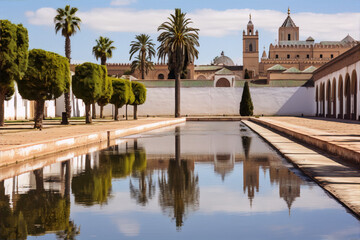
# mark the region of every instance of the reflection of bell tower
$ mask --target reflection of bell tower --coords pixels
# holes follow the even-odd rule
[[[254,26],[251,19],[251,15],[250,13],[249,20],[249,21],[247,25],[247,32],[243,31],[243,75],[244,77],[246,68],[249,74],[250,78],[253,78],[258,75],[259,71],[259,52],[258,41],[259,37],[258,35],[258,31],[254,32]]]
[[[247,190],[247,194],[250,201],[250,205],[252,206],[252,199],[253,201],[255,195],[255,191],[258,192],[259,190],[259,167],[255,162],[250,159],[246,159],[243,163],[243,188],[244,194]]]

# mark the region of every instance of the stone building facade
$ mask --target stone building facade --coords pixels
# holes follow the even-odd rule
[[[301,71],[303,71],[312,66],[318,68],[355,46],[358,42],[348,35],[340,41],[323,41],[316,43],[312,37],[309,37],[304,41],[299,40],[299,27],[295,24],[290,15],[290,9],[288,9],[288,16],[278,30],[278,44],[270,44],[268,54],[264,51],[260,62],[258,65],[258,75],[256,71],[253,77],[258,77],[263,78],[267,76],[268,69],[278,64],[288,69],[293,67]],[[248,48],[245,43],[244,48],[243,62],[244,69],[253,64],[253,59],[249,58],[246,52]],[[250,19],[247,27],[248,31],[254,28]],[[243,33],[243,42],[248,41],[248,34]]]
[[[315,71],[313,75],[313,79],[316,90],[315,98],[316,106],[316,116],[344,119],[360,120],[360,105],[359,98],[360,90],[359,92],[360,78],[360,45],[357,45],[324,65]]]

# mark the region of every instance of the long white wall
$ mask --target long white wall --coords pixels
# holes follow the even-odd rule
[[[311,116],[315,115],[315,89],[303,87],[279,87],[275,88],[267,87],[260,87],[256,88],[250,88],[251,95],[254,106],[254,115],[300,115]],[[238,115],[243,88],[218,88],[211,87],[207,88],[181,88],[181,115]],[[174,115],[174,88],[147,88],[147,101],[142,105],[138,106],[138,115]],[[80,99],[73,101],[73,116],[84,116],[85,106]],[[57,108],[56,113],[59,117],[64,110],[63,98],[57,99]],[[111,116],[114,110],[112,105],[110,104],[104,108],[104,116]],[[125,106],[118,111],[120,115],[125,115]],[[132,115],[133,107],[128,106],[128,113]],[[97,115],[99,115],[100,108],[97,106]]]
[[[315,93],[315,88],[298,87],[274,88],[266,87],[262,88],[250,88],[251,95],[254,106],[254,115],[299,115],[303,114],[307,116],[313,116],[316,112],[314,99]],[[215,88],[181,88],[181,115],[238,115],[243,88]],[[138,115],[174,115],[174,88],[147,88],[147,101],[142,105],[138,106]],[[106,115],[112,114],[112,108],[109,104],[105,109]],[[118,113],[122,115],[126,111],[124,106]],[[128,113],[132,114],[132,108],[130,105]]]

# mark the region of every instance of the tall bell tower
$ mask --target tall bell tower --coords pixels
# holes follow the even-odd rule
[[[251,15],[250,13],[249,17],[249,21],[247,25],[247,31],[243,30],[243,77],[245,77],[245,70],[247,70],[250,77],[251,78],[258,76],[259,72],[259,49],[258,42],[259,38],[257,29],[254,33],[254,26],[252,22]]]

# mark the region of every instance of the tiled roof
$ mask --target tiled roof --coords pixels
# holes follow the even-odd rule
[[[222,69],[216,72],[215,74],[218,75],[234,75],[234,73],[226,68],[222,68]]]
[[[281,27],[296,27],[296,26],[292,19],[291,18],[289,14],[288,16],[284,22]]]
[[[292,67],[290,68],[283,72],[286,73],[301,73],[301,71],[295,67]]]
[[[314,72],[317,68],[313,66],[311,66],[302,71],[304,73],[310,73]]]
[[[281,71],[288,70],[286,68],[279,64],[277,64],[267,69],[269,72],[269,70],[272,71]]]

